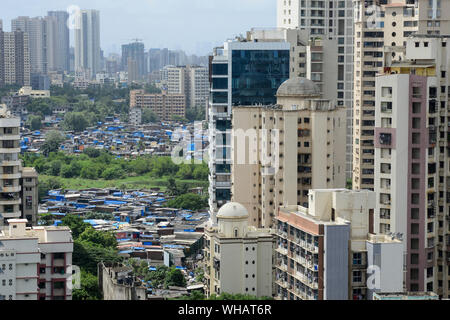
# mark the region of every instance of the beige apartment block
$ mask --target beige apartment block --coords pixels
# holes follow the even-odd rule
[[[329,189],[325,190],[309,190],[309,208],[301,206],[285,206],[280,208],[276,218],[277,224],[276,274],[275,281],[276,298],[282,300],[371,300],[374,293],[394,293],[403,291],[402,245],[400,240],[383,235],[379,236],[373,235],[373,222],[375,202],[375,193],[367,190],[361,191],[354,191],[343,189]],[[371,275],[379,278],[372,282]]]
[[[217,215],[218,225],[210,226],[205,229],[205,246],[204,250],[205,262],[205,292],[208,297],[214,294],[218,295],[222,293],[237,294],[247,294],[259,297],[272,297],[273,293],[272,281],[273,275],[274,231],[270,229],[259,229],[249,226],[248,219],[249,215],[245,207],[238,203],[230,202],[221,207]]]
[[[377,75],[382,73],[386,62],[395,61],[400,61],[404,58],[406,42],[409,36],[416,34],[434,35],[444,33],[449,29],[450,5],[449,1],[419,0],[380,0],[368,1],[354,0],[355,16],[355,47],[354,94],[354,121],[353,126],[354,130],[353,155],[353,188],[357,190],[362,189],[374,190],[374,137],[375,115],[375,79]]]
[[[130,93],[130,119],[137,125],[141,124],[141,115],[143,109],[150,109],[163,121],[171,121],[174,116],[185,117],[186,106],[185,103],[185,95],[181,94],[168,94],[164,92],[161,94],[147,94],[142,90],[132,90]],[[141,109],[137,111],[134,109]]]
[[[346,150],[347,164],[346,171],[347,179],[352,178],[352,169],[353,155],[352,151],[353,137],[353,82],[354,74],[353,70],[354,62],[354,13],[352,0],[339,1],[337,0],[315,0],[311,1],[301,0],[277,0],[277,27],[286,29],[290,31],[306,33],[307,37],[325,42],[333,41],[335,43],[331,47],[324,45],[323,49],[324,55],[329,55],[323,61],[332,65],[326,67],[316,76],[326,78],[336,70],[337,78],[333,83],[323,85],[326,91],[333,92],[337,99],[337,105],[347,107],[347,146]],[[297,76],[306,77],[312,80],[317,81],[314,77],[296,74]],[[291,53],[294,57],[303,53],[291,51]],[[334,99],[325,92],[323,98],[330,99]],[[295,64],[294,68],[298,68]]]
[[[281,85],[277,93],[277,105],[256,107],[241,106],[233,108],[232,151],[233,158],[232,173],[232,200],[244,204],[250,215],[249,224],[256,227],[271,227],[278,208],[285,205],[300,205],[308,207],[308,189],[345,188],[345,151],[345,135],[346,119],[345,108],[335,106],[330,101],[321,99],[319,88],[313,81],[303,78],[292,78]]]

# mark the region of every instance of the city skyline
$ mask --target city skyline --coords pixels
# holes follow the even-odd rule
[[[210,54],[215,46],[222,44],[224,40],[232,38],[254,27],[263,27],[268,28],[276,26],[276,1],[270,0],[232,0],[222,3],[217,11],[217,0],[197,0],[188,2],[181,0],[135,0],[135,6],[123,7],[122,3],[103,0],[82,1],[64,0],[58,1],[58,5],[52,0],[43,0],[38,3],[31,3],[25,0],[4,0],[2,4],[3,11],[2,16],[4,30],[9,31],[11,27],[11,20],[21,16],[45,16],[48,11],[65,11],[72,6],[78,6],[82,9],[89,9],[100,10],[101,47],[107,57],[111,53],[120,53],[122,44],[130,43],[137,38],[143,40],[146,50],[153,48],[168,48],[172,50],[182,50],[189,54],[204,55]],[[71,32],[71,46],[75,46],[73,32]],[[118,23],[117,14],[121,14],[125,17]],[[186,17],[191,17],[187,23]],[[27,7],[26,12],[21,9]]]

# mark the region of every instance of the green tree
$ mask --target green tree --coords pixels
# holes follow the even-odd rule
[[[167,272],[165,280],[165,287],[168,288],[169,286],[186,287],[186,280],[182,272],[174,267],[171,267]]]
[[[145,88],[145,92],[149,94],[160,94],[161,92],[161,90],[157,88],[157,87],[152,84],[146,84],[144,90]]]
[[[41,116],[36,115],[32,115],[28,117],[26,124],[26,126],[32,130],[32,131],[39,130],[42,128],[42,120]]]
[[[117,241],[113,234],[109,232],[101,232],[97,231],[90,226],[89,226],[79,235],[78,240],[83,241],[90,242],[97,245],[107,248],[115,248],[117,245]]]
[[[90,159],[91,158],[97,158],[101,155],[101,151],[92,147],[85,148],[83,153],[88,155]]]
[[[38,186],[38,192],[39,200],[41,200],[49,194],[47,193],[51,190],[55,190],[59,189],[63,186],[62,185],[59,179],[55,178],[51,177],[53,178],[45,179],[47,180],[40,179]]]
[[[148,108],[144,108],[142,112],[142,123],[146,124],[149,123],[156,123],[160,121],[158,116],[155,112]]]
[[[117,167],[111,167],[106,169],[102,174],[102,178],[103,178],[106,180],[122,179],[124,177],[125,173],[121,168],[116,166]]]
[[[209,169],[207,165],[205,164],[200,164],[202,165],[197,165],[193,171],[193,177],[196,181],[197,180],[207,181],[209,176]]]
[[[80,132],[86,130],[86,129],[89,125],[89,119],[87,118],[85,113],[77,112],[70,112],[65,115],[63,123],[63,127],[67,129],[67,130],[71,130],[76,132]]]
[[[56,131],[51,131],[46,135],[44,144],[42,145],[40,149],[42,153],[45,157],[48,157],[51,152],[56,152],[59,150],[61,143],[65,141],[65,139],[60,132]]]
[[[189,180],[193,178],[193,172],[194,170],[193,165],[183,164],[181,164],[177,173],[177,177],[184,180]]]
[[[89,241],[76,239],[74,242],[73,264],[76,265],[90,273],[97,276],[98,272],[97,267],[100,262],[111,263],[116,263],[121,262],[122,258],[118,254],[117,248],[113,247],[104,247],[98,244]],[[99,230],[95,232],[101,233]]]
[[[80,174],[81,178],[86,179],[92,180],[96,180],[98,178],[98,174],[97,169],[91,166],[86,166],[84,167],[83,167]]]
[[[187,193],[179,196],[172,200],[168,201],[167,205],[170,207],[196,211],[204,209],[208,204],[206,198],[203,197],[199,195],[191,193]]]
[[[50,163],[50,167],[49,174],[52,176],[59,176],[62,166],[62,161],[58,160],[55,160]]]
[[[69,227],[71,229],[73,238],[76,239],[88,228],[90,227],[90,224],[84,222],[84,220],[80,217],[76,215],[66,215],[66,216],[62,218],[62,225],[65,226]]]
[[[73,300],[101,300],[101,295],[100,290],[98,284],[98,278],[94,275],[83,270],[81,270],[81,289],[73,289],[72,296]]]

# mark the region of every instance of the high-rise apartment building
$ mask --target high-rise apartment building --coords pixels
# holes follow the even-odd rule
[[[212,222],[215,223],[215,215],[220,207],[231,200],[231,115],[233,106],[271,105],[276,103],[276,93],[280,85],[289,78],[290,44],[286,42],[243,41],[233,40],[224,43],[223,47],[215,49],[210,65],[211,75],[211,98],[209,104],[209,114],[210,148],[209,146],[210,160],[209,164],[210,172],[209,203]]]
[[[5,68],[4,64],[5,62],[3,56],[4,58],[4,40],[3,23],[1,19],[0,20],[0,87],[4,86],[5,82]]]
[[[333,62],[337,68],[337,82],[330,86],[329,90],[334,90],[337,97],[337,105],[347,107],[347,146],[346,150],[347,160],[347,178],[351,178],[352,172],[352,146],[353,88],[353,58],[354,32],[353,5],[351,0],[317,0],[313,1],[305,0],[277,0],[277,28],[296,29],[307,32],[308,37],[319,39],[323,41],[333,39],[338,42],[336,46],[330,48],[334,54],[338,54]],[[327,77],[327,72],[324,72],[318,76]],[[327,54],[328,49],[324,47],[324,53]],[[323,98],[332,99],[332,97],[324,96]],[[316,80],[311,77],[310,80]]]
[[[346,118],[345,108],[338,107],[328,100],[321,99],[319,87],[311,80],[296,77],[288,80],[281,85],[277,92],[277,104],[269,106],[245,106],[233,107],[232,116],[232,200],[244,204],[250,215],[250,225],[269,228],[279,207],[287,205],[300,205],[308,208],[308,193],[310,189],[344,188],[346,184],[345,169],[345,140]],[[227,129],[225,120],[217,120],[216,126],[221,131]],[[220,145],[223,137],[219,136],[216,145]],[[222,176],[217,176],[217,183],[222,182]]]
[[[374,132],[375,110],[375,78],[378,73],[382,73],[385,61],[400,61],[404,56],[404,47],[409,36],[416,33],[430,35],[443,33],[450,28],[450,5],[449,1],[409,0],[397,0],[361,1],[354,1],[355,9],[355,52],[354,127],[353,162],[353,189],[374,189]]]
[[[412,292],[422,291],[434,292],[444,298],[449,298],[449,285],[450,229],[449,225],[450,207],[449,185],[450,181],[449,145],[450,103],[450,62],[449,36],[417,35],[407,39],[402,61],[387,61],[385,67],[385,74],[376,78],[375,134],[375,179],[374,184],[377,197],[375,220],[375,231],[383,234],[400,233],[403,237],[406,289]]]
[[[11,32],[21,31],[28,34],[31,73],[47,73],[47,58],[46,54],[47,50],[47,45],[46,41],[47,33],[47,28],[45,20],[41,17],[30,18],[30,17],[23,16],[12,20],[11,23]]]
[[[403,292],[402,274],[403,270],[402,245],[400,240],[385,235],[379,236],[373,235],[373,219],[375,203],[375,194],[370,191],[352,191],[343,189],[311,190],[309,194],[309,208],[298,206],[287,206],[280,208],[276,218],[277,222],[276,277],[275,283],[277,298],[285,300],[359,300],[372,299],[375,292],[390,293]],[[368,278],[375,273],[376,281]]]
[[[209,71],[207,67],[195,66],[186,66],[187,82],[187,86],[188,88],[186,96],[187,102],[187,108],[200,108],[204,110],[208,108],[209,94]]]
[[[52,63],[49,62],[48,71],[70,71],[70,36],[69,29],[67,24],[69,17],[68,11],[49,11],[47,16],[55,18],[54,30],[55,40],[52,47],[53,55]]]
[[[208,68],[199,66],[167,66],[163,68],[163,82],[165,83],[168,94],[182,94],[186,96],[186,109],[199,107],[204,109],[207,107],[209,95],[209,75]]]
[[[166,92],[159,94],[148,94],[141,90],[132,90],[130,93],[130,122],[136,126],[142,124],[142,113],[144,109],[150,109],[156,114],[161,121],[172,121],[174,116],[176,116],[184,118],[186,109],[185,104],[185,95],[179,94],[169,94]]]
[[[208,227],[205,231],[205,246],[204,250],[205,260],[205,292],[208,297],[213,294],[219,295],[223,293],[238,294],[246,294],[261,297],[272,297],[273,290],[272,286],[273,270],[274,232],[269,229],[258,229],[248,226],[249,215],[244,206],[232,202],[222,206],[217,215],[218,226]]]
[[[19,17],[12,20],[11,25],[12,31],[22,31],[28,34],[29,42],[31,73],[36,74],[45,74],[51,71],[61,71],[68,70],[69,46],[69,31],[67,25],[68,12],[49,12],[49,15],[44,17]]]
[[[30,60],[28,42],[28,34],[21,31],[11,32],[4,32],[0,29],[0,86],[4,85],[15,84],[25,86],[30,86]]]
[[[8,219],[9,229],[0,230],[0,300],[72,300],[72,264],[73,242],[71,232],[68,227],[36,227],[26,228],[27,219]]]
[[[8,219],[22,218],[26,218],[30,224],[37,224],[38,203],[37,186],[37,174],[34,168],[23,168],[19,157],[20,151],[20,118],[11,117],[6,110],[6,105],[0,110],[0,171],[1,175],[0,182],[1,189],[0,198],[0,226],[6,225]]]
[[[89,78],[95,78],[96,73],[100,71],[101,64],[100,35],[100,12],[97,10],[81,10],[77,15],[75,23],[75,71],[85,71],[89,73]]]
[[[122,70],[128,72],[129,81],[133,81],[142,80],[147,73],[147,70],[145,60],[145,52],[144,43],[138,42],[134,42],[126,45],[122,45]]]
[[[273,29],[253,29],[247,33],[247,41],[256,41],[277,42],[275,41],[287,42],[291,45],[290,58],[290,78],[299,77],[307,78],[313,81],[318,87],[323,97],[333,102],[337,102],[337,97],[336,84],[338,80],[338,65],[335,63],[338,58],[336,49],[337,45],[336,39],[323,39],[310,37],[308,31],[297,29],[285,29],[281,28]]]

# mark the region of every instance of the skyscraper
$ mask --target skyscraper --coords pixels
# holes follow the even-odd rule
[[[11,20],[11,32],[22,31],[28,35],[29,43],[30,67],[31,73],[47,73],[47,32],[46,21],[41,17],[36,17],[32,18],[24,16]]]
[[[28,41],[28,34],[21,31],[11,32],[4,32],[0,29],[0,86],[3,85],[15,84],[25,86],[30,86],[30,63]]]
[[[434,35],[446,32],[450,27],[450,2],[446,1],[412,0],[380,0],[368,1],[354,0],[355,14],[355,71],[354,108],[353,189],[374,189],[374,137],[375,115],[375,81],[377,73],[382,73],[385,61],[401,61],[404,57],[404,47],[409,36],[416,33],[421,34]]]
[[[69,14],[65,11],[49,11],[47,16],[56,18],[56,25],[55,36],[57,41],[54,44],[54,62],[51,67],[49,65],[49,71],[70,71],[70,42],[69,29],[67,25],[67,22],[69,18]]]
[[[147,70],[145,60],[145,50],[144,43],[140,42],[134,42],[126,45],[122,45],[122,70],[129,72],[129,79],[130,77],[130,70],[129,70],[130,60],[133,61],[131,64],[132,65],[136,64],[137,74],[137,78],[132,80],[142,80],[145,75],[147,74]]]
[[[90,75],[90,78],[95,78],[96,73],[100,71],[101,50],[100,49],[100,12],[97,10],[81,10],[77,16],[75,26],[75,71],[79,72],[83,71]]]
[[[232,201],[243,203],[250,215],[249,224],[258,227],[271,228],[278,209],[284,205],[297,205],[308,206],[308,193],[310,189],[341,188],[345,187],[345,155],[342,151],[345,147],[346,114],[344,107],[337,107],[334,103],[321,98],[319,87],[311,80],[295,77],[284,82],[277,91],[277,106],[234,106],[232,113],[232,150]],[[245,146],[247,137],[249,146]],[[222,123],[218,121],[218,126]]]
[[[375,179],[374,186],[377,197],[375,216],[375,231],[383,234],[402,233],[405,270],[405,283],[407,291],[431,291],[443,298],[450,298],[449,277],[450,238],[449,231],[450,211],[449,124],[450,85],[449,78],[450,36],[426,35],[417,35],[408,39],[402,61],[385,62],[385,75],[380,75],[376,80],[375,127]]]
[[[215,217],[218,209],[231,199],[231,112],[233,106],[271,105],[276,103],[276,93],[280,85],[289,78],[290,44],[284,41],[274,42],[262,42],[241,41],[238,39],[226,42],[222,48],[215,48],[210,67],[212,76],[211,97],[209,110],[210,148],[210,174],[209,203],[212,223],[216,223]]]
[[[337,56],[337,61],[333,61],[338,67],[338,74],[337,83],[334,84],[337,97],[337,105],[347,107],[347,145],[346,149],[347,165],[347,178],[351,178],[352,170],[352,141],[353,93],[353,39],[354,35],[353,24],[353,9],[351,1],[325,0],[310,1],[302,0],[277,0],[277,28],[298,29],[308,32],[310,37],[316,38],[337,40],[337,46],[332,48]],[[332,98],[324,95],[324,98],[330,99]]]

